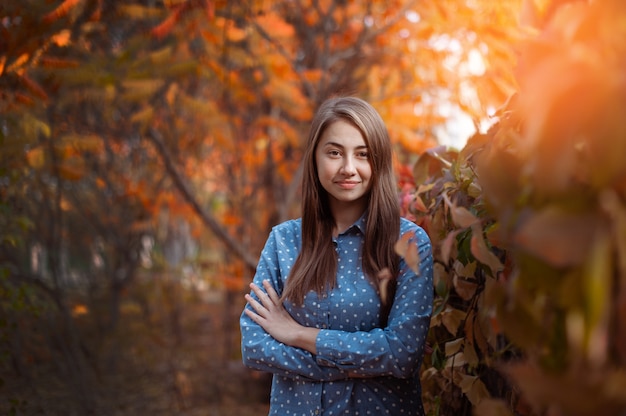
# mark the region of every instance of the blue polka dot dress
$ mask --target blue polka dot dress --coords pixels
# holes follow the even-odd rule
[[[374,283],[365,275],[361,267],[365,217],[361,217],[358,221],[334,240],[338,258],[337,283],[333,290],[323,295],[311,292],[305,297],[303,305],[295,305],[286,301],[285,306],[294,319],[303,325],[320,329],[316,342],[317,356],[303,349],[285,345],[275,340],[261,327],[243,313],[240,319],[243,361],[250,368],[273,373],[269,415],[293,416],[378,415],[423,415],[419,372],[432,311],[433,289],[432,285],[433,265],[430,239],[423,229],[406,219],[401,219],[401,235],[412,233],[411,242],[417,245],[420,258],[419,273],[413,271],[401,260],[397,289],[386,328],[380,328],[380,299]],[[273,228],[260,257],[253,282],[262,287],[262,280],[269,280],[280,295],[301,246],[301,219],[283,222]]]

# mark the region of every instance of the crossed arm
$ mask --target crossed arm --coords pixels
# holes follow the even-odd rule
[[[306,327],[295,321],[283,306],[278,295],[268,280],[263,280],[263,287],[265,291],[255,284],[251,282],[250,287],[259,299],[260,303],[247,293],[245,297],[254,310],[245,309],[246,315],[259,325],[276,340],[290,346],[301,348],[313,354],[317,354],[316,347],[316,339],[320,330],[316,328]]]
[[[261,258],[254,284],[250,285],[251,292],[244,297],[248,303],[243,312],[240,323],[242,334],[242,356],[245,364],[251,368],[293,378],[300,377],[321,381],[329,381],[355,377],[392,376],[402,378],[411,377],[420,364],[432,308],[432,254],[429,240],[423,234],[415,239],[418,244],[420,260],[420,271],[416,273],[404,268],[398,279],[398,286],[388,325],[384,328],[373,328],[368,331],[348,332],[344,330],[307,327],[295,320],[280,301],[279,292],[281,285],[279,265],[277,260],[278,252],[288,250],[276,244],[276,238],[270,238]]]

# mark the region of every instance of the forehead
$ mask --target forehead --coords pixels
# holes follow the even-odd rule
[[[328,125],[322,134],[319,140],[319,146],[332,145],[337,145],[337,146],[354,148],[359,147],[367,147],[367,144],[360,130],[353,124],[344,120],[337,120]]]

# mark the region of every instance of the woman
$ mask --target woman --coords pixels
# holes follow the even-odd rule
[[[240,320],[243,362],[250,368],[273,373],[269,415],[423,415],[419,374],[432,308],[432,257],[430,241],[423,229],[399,216],[398,198],[392,163],[392,148],[384,121],[372,106],[357,97],[330,98],[321,105],[312,122],[304,157],[303,197],[302,218],[285,222],[273,228],[261,255],[246,306]],[[417,274],[395,253],[394,246],[402,235],[416,245],[420,260]]]

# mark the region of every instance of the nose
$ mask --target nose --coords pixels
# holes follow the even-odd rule
[[[344,158],[343,163],[341,169],[342,173],[348,175],[352,175],[356,174],[356,170],[354,162],[352,158],[353,157],[348,156]]]

